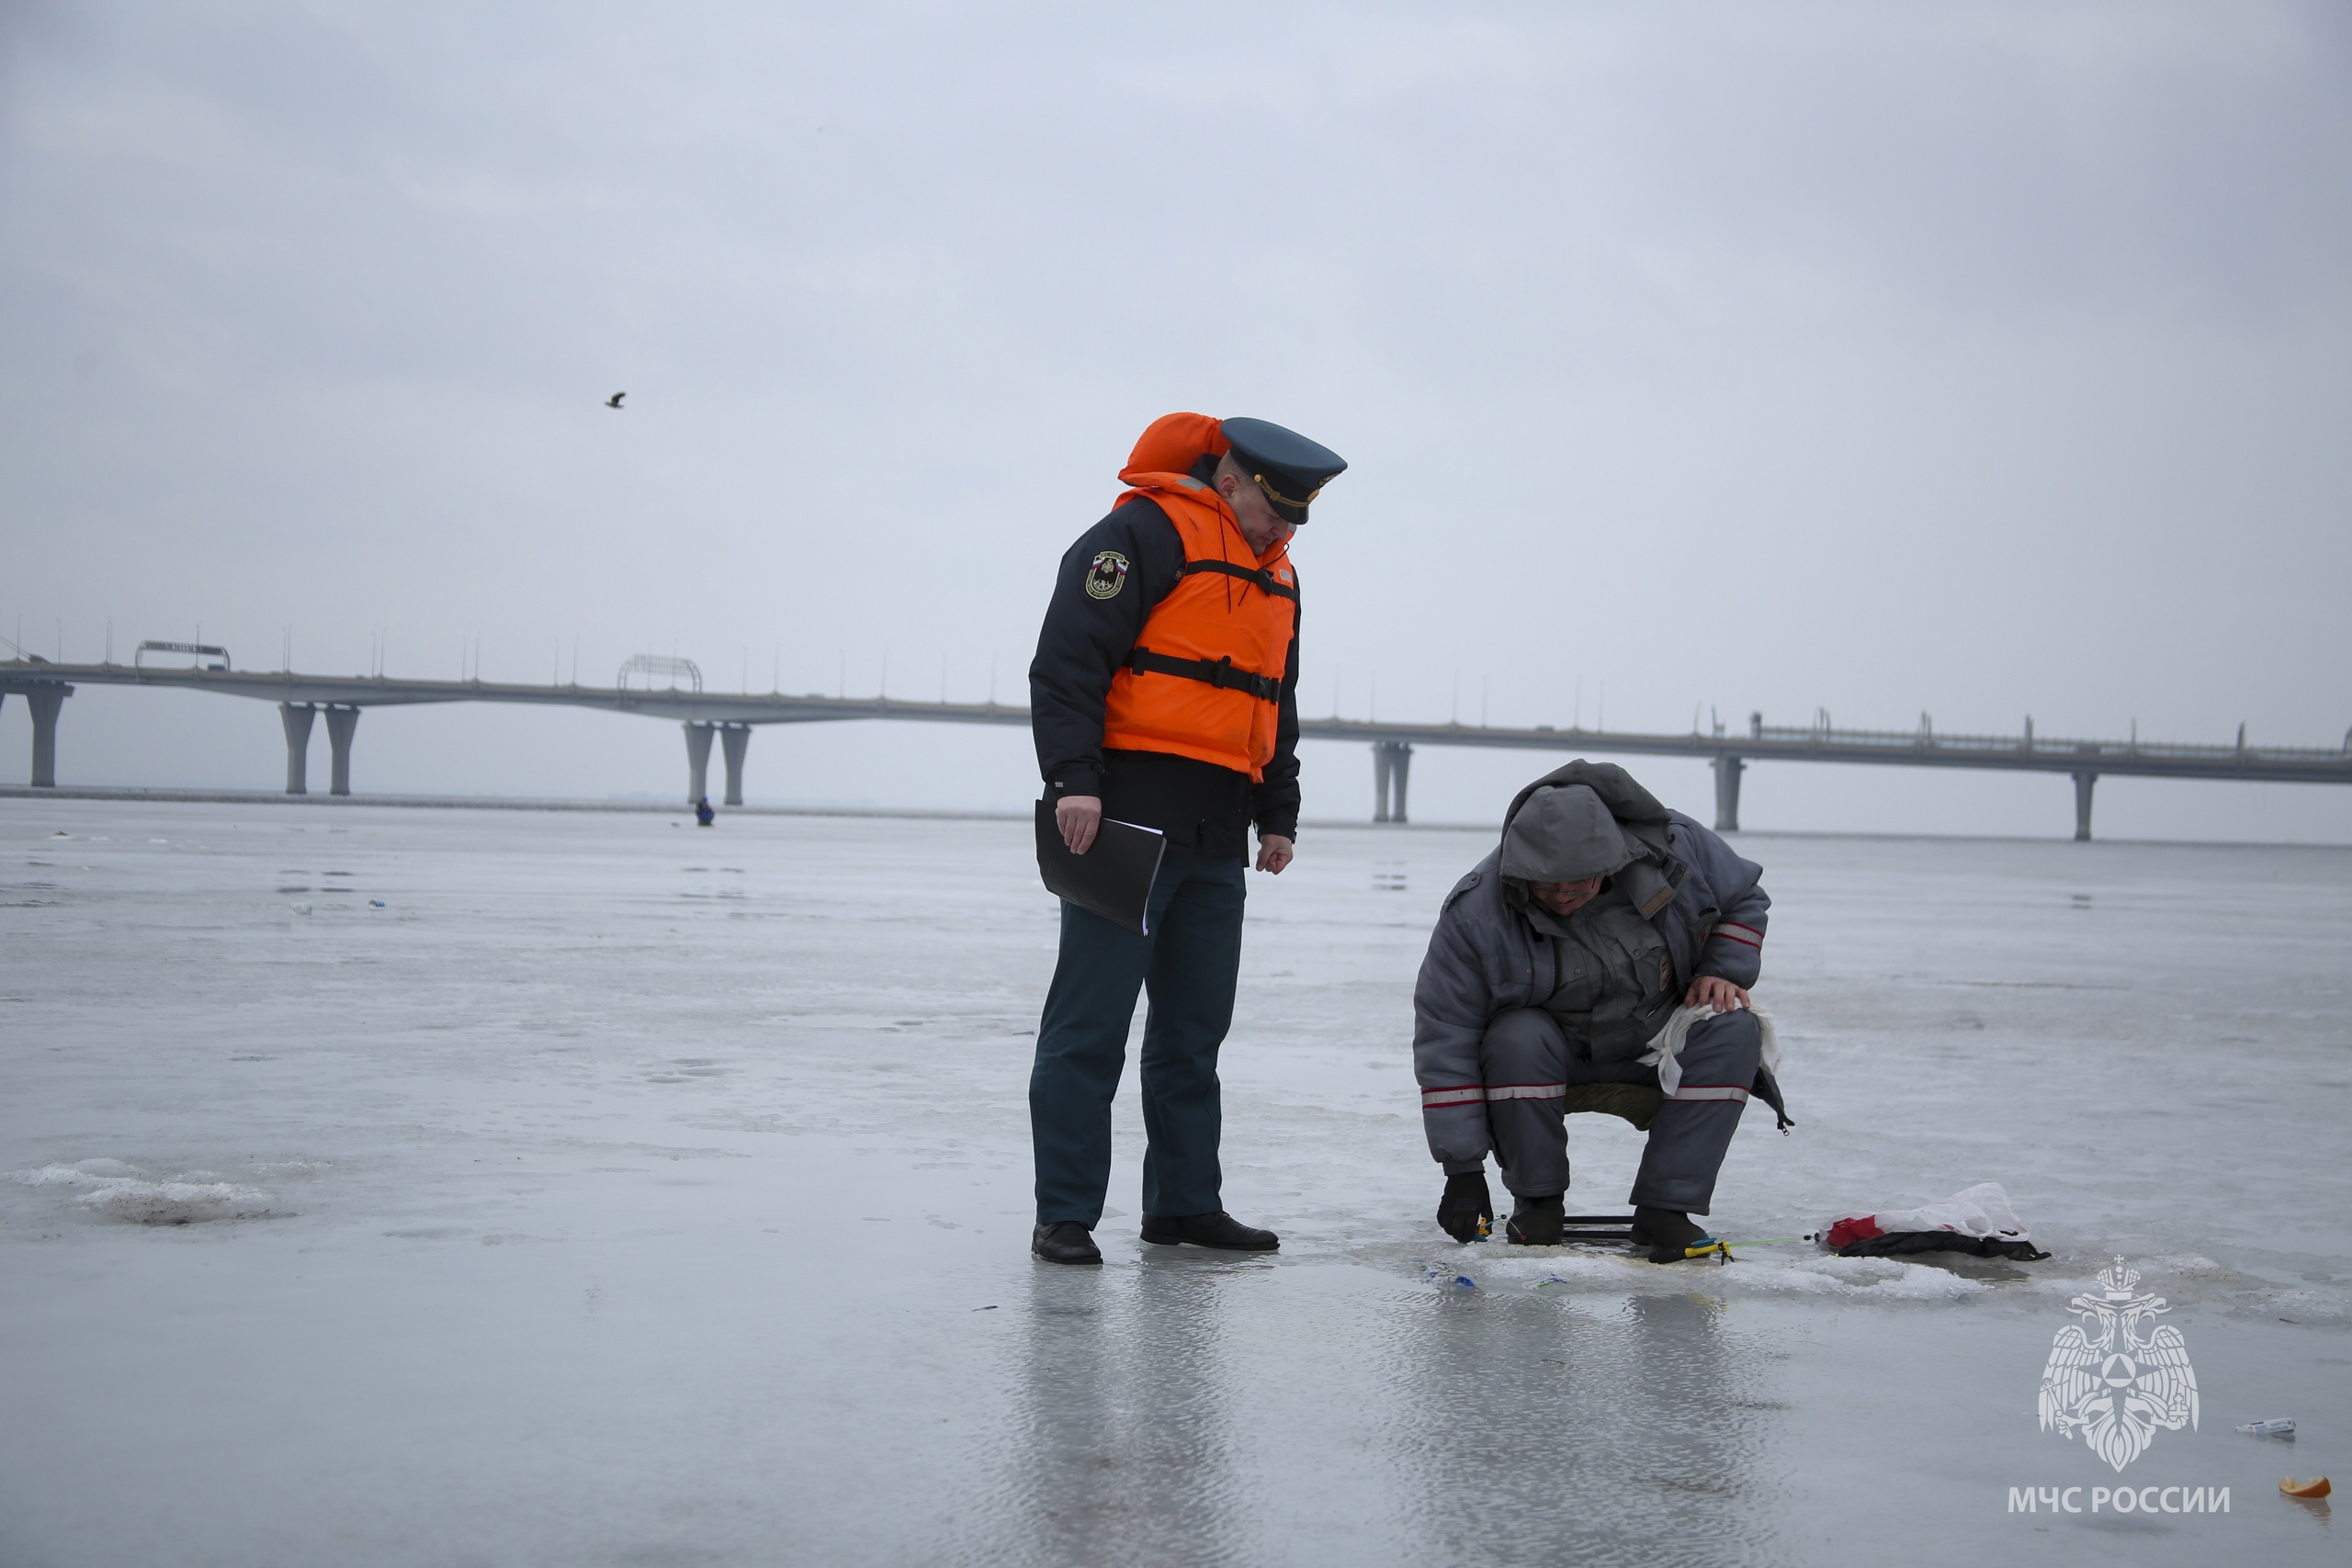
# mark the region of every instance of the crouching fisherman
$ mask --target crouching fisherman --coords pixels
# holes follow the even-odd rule
[[[1758,884],[1761,871],[1690,818],[1668,809],[1617,765],[1577,761],[1528,786],[1511,803],[1500,844],[1447,894],[1416,985],[1414,1053],[1429,1147],[1448,1176],[1437,1219],[1457,1240],[1473,1241],[1494,1216],[1483,1167],[1491,1146],[1516,1205],[1506,1228],[1510,1242],[1542,1246],[1561,1241],[1569,1177],[1565,1116],[1572,1110],[1614,1112],[1649,1134],[1632,1194],[1634,1238],[1656,1262],[1679,1261],[1705,1234],[1689,1216],[1708,1213],[1717,1174],[1750,1093],[1761,1096],[1788,1124],[1747,989],[1758,981],[1769,899]],[[1689,1024],[1664,1091],[1656,1042],[1680,1007],[1713,1007],[1714,1013]]]

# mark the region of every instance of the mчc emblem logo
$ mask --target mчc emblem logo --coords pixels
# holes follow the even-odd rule
[[[1110,600],[1121,591],[1130,568],[1129,559],[1118,551],[1104,550],[1095,556],[1086,576],[1085,586],[1087,593],[1097,600]]]
[[[2072,1438],[2080,1429],[2087,1447],[2120,1472],[2148,1449],[2157,1431],[2196,1427],[2199,1395],[2180,1328],[2155,1323],[2154,1317],[2170,1310],[2162,1297],[2133,1292],[2141,1277],[2117,1256],[2113,1267],[2098,1274],[2104,1292],[2075,1296],[2067,1310],[2083,1320],[2056,1332],[2038,1398],[2041,1427]]]

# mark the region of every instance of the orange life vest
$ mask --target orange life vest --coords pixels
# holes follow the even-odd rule
[[[1257,783],[1274,754],[1281,685],[1296,625],[1298,589],[1283,544],[1261,557],[1250,549],[1225,500],[1188,471],[1204,456],[1222,456],[1228,446],[1213,417],[1180,412],[1156,421],[1142,436],[1119,478],[1131,488],[1119,503],[1147,496],[1167,514],[1182,541],[1186,564],[1175,586],[1150,613],[1134,650],[1114,679],[1105,709],[1104,747],[1188,756],[1244,773]]]

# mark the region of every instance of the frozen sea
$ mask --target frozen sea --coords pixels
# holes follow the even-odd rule
[[[1793,1136],[1752,1111],[1725,1167],[1713,1226],[1729,1238],[1770,1238],[1999,1180],[2053,1258],[2032,1265],[1835,1260],[1800,1243],[1666,1269],[1602,1251],[1454,1246],[1440,1234],[1408,1060],[1409,987],[1438,897],[1491,840],[1448,829],[1310,829],[1290,873],[1252,878],[1241,1008],[1226,1052],[1227,1206],[1284,1236],[1271,1258],[1145,1247],[1134,1235],[1140,1129],[1129,1083],[1101,1270],[1032,1263],[1024,1081],[1056,931],[1022,822],[730,815],[706,831],[660,815],[0,799],[0,1564],[18,1568],[413,1564],[1360,1564],[2343,1562],[2327,1507],[2281,1498],[2281,1475],[2351,1474],[2352,851],[1745,836],[1776,900],[1763,988],[1782,1029]],[[2200,1415],[2118,1472],[2037,1420],[2037,1386],[2068,1303],[2118,1254],[2165,1298],[2196,1370]],[[1575,1120],[1576,1208],[1620,1207],[1639,1143],[1619,1122]],[[2228,1514],[2162,1512],[2173,1487],[2231,1489]],[[2301,1423],[2292,1443],[2232,1430],[2271,1416]],[[2133,1511],[2089,1510],[2094,1489],[2132,1488]]]

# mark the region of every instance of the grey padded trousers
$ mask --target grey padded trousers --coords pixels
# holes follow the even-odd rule
[[[1564,1192],[1570,1184],[1564,1100],[1567,1087],[1617,1082],[1657,1088],[1657,1069],[1634,1060],[1600,1065],[1576,1059],[1557,1021],[1540,1009],[1520,1009],[1499,1014],[1490,1022],[1480,1045],[1491,1137],[1506,1188],[1518,1196],[1543,1197]],[[1761,1042],[1755,1017],[1742,1010],[1693,1024],[1679,1055],[1681,1083],[1657,1113],[1629,1200],[1633,1204],[1698,1214],[1708,1213],[1716,1177],[1758,1071]]]

